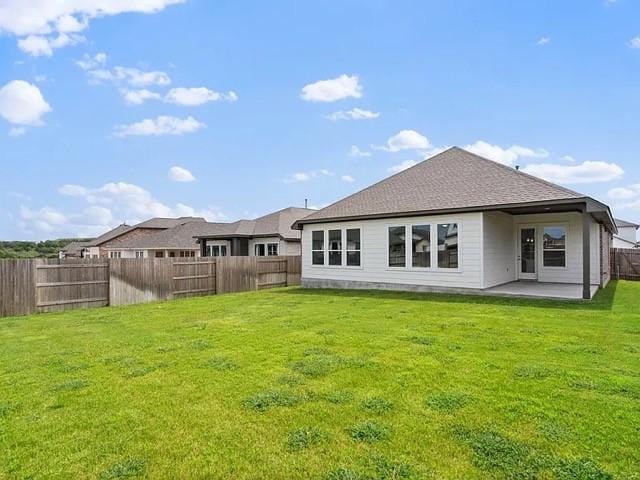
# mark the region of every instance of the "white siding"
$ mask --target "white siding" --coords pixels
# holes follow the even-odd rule
[[[280,252],[281,255],[297,255],[295,256],[301,255],[301,242],[283,241],[285,240],[281,241],[281,245],[284,244],[285,248],[283,252]]]
[[[556,213],[514,216],[514,223],[516,230],[523,226],[531,226],[536,228],[538,281],[543,282],[574,283],[582,283],[582,214],[570,212],[568,213]],[[566,267],[544,267],[542,263],[542,238],[544,226],[565,226],[567,230],[566,249]],[[591,284],[600,284],[600,273],[599,228],[598,223],[592,220],[590,231],[591,241],[590,249],[591,259]],[[517,260],[514,258],[514,266],[517,267]],[[519,237],[514,233],[515,239]]]
[[[471,288],[482,288],[481,269],[482,213],[466,213],[465,214],[415,217],[305,225],[302,234],[302,277],[308,279],[374,282],[424,286],[430,287]],[[433,223],[454,223],[458,223],[459,235],[459,270],[433,269],[389,268],[387,262],[387,226]],[[311,261],[311,232],[316,229],[361,228],[362,267],[312,266]],[[432,245],[436,244],[436,232],[431,231]]]
[[[485,212],[483,215],[483,257],[484,275],[483,288],[487,288],[516,280],[516,266],[513,261],[516,257],[517,237],[514,225],[514,217],[510,215],[500,212]]]
[[[630,242],[635,243],[637,242],[636,233],[636,228],[634,227],[618,227],[618,236],[624,240],[626,240]],[[626,247],[620,247],[623,248],[628,248]]]

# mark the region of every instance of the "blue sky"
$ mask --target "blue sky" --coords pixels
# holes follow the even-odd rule
[[[457,145],[560,183],[608,203],[620,217],[640,223],[640,125],[640,3],[630,0],[514,1],[343,1],[339,2],[166,0],[103,1],[104,11],[94,11],[89,0],[76,0],[73,8],[41,0],[0,0],[0,239],[34,239],[94,235],[123,221],[132,222],[154,215],[197,214],[216,221],[252,217],[290,205],[324,206],[446,147]]]

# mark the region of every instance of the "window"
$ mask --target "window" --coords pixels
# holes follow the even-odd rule
[[[328,230],[328,249],[329,265],[334,265],[338,266],[342,264],[342,230]]]
[[[388,262],[389,267],[406,267],[406,247],[405,243],[406,241],[405,226],[398,226],[396,227],[389,227],[388,230],[389,257]]]
[[[543,266],[548,267],[566,267],[566,231],[565,227],[544,227],[543,232]]]
[[[207,256],[211,257],[226,256],[227,254],[227,246],[225,245],[208,245],[207,248]]]
[[[430,225],[412,225],[412,267],[422,267],[427,268],[431,266],[431,256],[430,233]]]
[[[175,252],[171,251],[170,253],[169,251],[169,257],[175,257]]]
[[[457,223],[450,223],[448,224],[438,224],[438,268],[458,268],[458,227]]]
[[[361,248],[360,229],[346,229],[346,266],[361,266]]]
[[[312,231],[312,265],[324,265],[324,231]]]
[[[254,252],[255,256],[265,256],[265,244],[261,243],[254,245]]]
[[[267,255],[270,256],[277,256],[278,254],[278,243],[268,243],[267,246]]]
[[[144,258],[144,251],[135,251],[135,258],[141,259],[139,258]]]
[[[117,251],[113,251],[109,252],[109,257],[112,258],[121,258],[121,253],[123,252]]]
[[[164,252],[162,251],[156,251],[155,254],[155,258],[163,258],[164,256]]]

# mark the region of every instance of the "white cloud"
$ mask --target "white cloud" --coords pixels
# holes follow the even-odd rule
[[[341,110],[337,111],[325,116],[325,118],[333,121],[344,120],[352,120],[375,119],[380,116],[380,113],[362,109],[357,107],[347,111]]]
[[[569,155],[566,155],[561,157],[562,160],[572,163],[575,163],[576,161],[577,160],[573,157]]]
[[[549,155],[547,151],[542,149],[535,150],[530,148],[514,145],[505,149],[497,145],[493,145],[484,141],[480,140],[472,144],[468,145],[463,148],[475,154],[492,160],[505,165],[514,166],[515,161],[520,158],[545,158]]]
[[[351,76],[343,74],[338,77],[333,79],[318,81],[304,86],[300,95],[303,100],[314,102],[331,102],[351,97],[358,98],[362,98],[362,87],[359,82],[359,77],[355,75]]]
[[[45,100],[38,87],[23,80],[14,80],[0,88],[0,116],[12,124],[21,125],[42,125],[42,115],[52,110],[50,106]]]
[[[121,92],[126,103],[130,105],[139,105],[143,103],[147,100],[153,99],[157,100],[161,99],[161,95],[155,92],[150,91],[147,89],[140,89],[138,90],[123,90]]]
[[[0,33],[7,33],[18,37],[19,47],[26,52],[36,56],[51,55],[54,49],[76,43],[85,39],[79,33],[87,29],[91,19],[125,13],[156,13],[173,4],[182,3],[186,0],[80,0],[64,1],[42,0],[1,0],[0,5]]]
[[[428,150],[433,147],[427,137],[414,130],[402,130],[387,140],[386,146],[376,147],[374,148],[382,149],[391,152],[397,152],[405,150]]]
[[[615,163],[609,163],[601,161],[586,161],[580,164],[574,165],[542,164],[530,164],[522,170],[527,173],[547,180],[556,183],[565,184],[586,183],[605,182],[621,178],[625,171]]]
[[[190,116],[186,118],[182,119],[170,116],[159,116],[154,119],[145,119],[139,122],[127,125],[119,125],[114,128],[114,136],[118,137],[135,136],[142,136],[179,135],[196,132],[201,129],[207,126]]]
[[[64,212],[47,206],[37,211],[24,206],[20,208],[20,215],[25,229],[51,234],[74,236],[91,236],[100,234],[124,221],[130,225],[154,217],[202,216],[211,221],[222,221],[229,218],[217,208],[212,207],[197,209],[182,203],[168,205],[156,199],[149,191],[138,185],[122,182],[111,182],[97,188],[92,188],[79,185],[63,185],[57,190],[60,194],[78,199],[86,204],[71,212]]]
[[[234,102],[238,100],[238,97],[236,93],[232,91],[226,93],[216,92],[205,87],[187,88],[181,87],[169,90],[164,99],[165,102],[185,106],[194,106],[201,105],[208,102],[223,101]]]
[[[60,48],[71,45],[75,45],[86,40],[82,35],[74,34],[61,33],[56,36],[51,36],[49,37],[37,35],[30,35],[24,38],[18,40],[18,47],[24,52],[36,57],[43,56],[52,56],[54,50]]]
[[[389,168],[388,169],[387,171],[394,174],[415,166],[418,162],[414,160],[406,160],[402,162]]]
[[[629,187],[619,187],[611,189],[607,192],[608,197],[617,200],[628,200],[633,198],[640,197],[640,184],[636,184]]]
[[[537,42],[538,45],[545,45],[550,43],[551,42],[551,38],[547,36],[542,36]]]
[[[92,83],[109,82],[119,85],[127,84],[133,87],[161,86],[165,86],[170,84],[171,80],[167,73],[160,71],[145,71],[131,67],[116,66],[112,69],[95,69],[87,70],[87,75]]]
[[[350,183],[355,181],[355,179],[350,175],[342,175],[341,178],[342,181]]]
[[[84,54],[82,59],[75,62],[77,66],[84,70],[89,70],[97,68],[103,66],[107,60],[107,56],[105,52],[100,52],[93,56],[93,57],[87,54]]]
[[[350,148],[348,155],[350,157],[358,158],[371,157],[371,153],[367,151],[362,151],[358,146],[354,145],[353,144]]]
[[[297,172],[285,178],[284,181],[286,183],[297,183],[309,181],[315,178],[323,176],[334,176],[334,173],[328,170],[324,169],[317,170],[306,172]]]
[[[185,168],[178,166],[172,166],[168,172],[168,176],[170,180],[177,182],[191,182],[197,180],[190,171]]]
[[[21,136],[25,134],[27,130],[25,127],[12,127],[9,131],[9,136],[15,138]]]
[[[634,49],[640,49],[640,35],[630,39],[629,44],[630,47]]]

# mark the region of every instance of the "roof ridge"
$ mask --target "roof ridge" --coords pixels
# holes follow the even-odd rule
[[[514,174],[518,175],[518,174],[529,178],[533,180],[551,187],[558,188],[573,195],[577,195],[582,198],[586,196],[580,193],[565,187],[535,176],[514,168],[495,161],[472,152],[457,146],[454,146],[447,150],[459,150],[467,154],[471,155],[484,162],[488,162]]]

